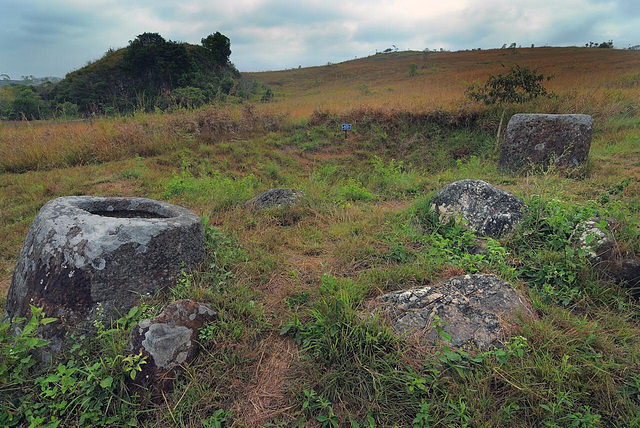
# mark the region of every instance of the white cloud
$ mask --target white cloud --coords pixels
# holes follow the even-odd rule
[[[61,75],[101,55],[110,47],[121,47],[143,31],[158,32],[168,39],[197,43],[208,34],[219,31],[231,38],[232,60],[240,70],[277,69],[302,65],[318,65],[370,54],[394,44],[402,49],[445,48],[454,49],[498,47],[505,43],[565,45],[612,39],[620,47],[640,43],[637,30],[640,26],[640,2],[636,0],[488,0],[481,1],[467,0],[430,1],[420,0],[232,0],[185,0],[178,2],[167,0],[93,0],[89,2],[82,0],[4,0],[3,13],[0,17],[0,72],[17,76],[22,74]]]

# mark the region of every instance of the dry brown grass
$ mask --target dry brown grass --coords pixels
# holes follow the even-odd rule
[[[0,122],[0,172],[20,173],[31,170],[41,170],[78,165],[93,164],[139,156],[152,156],[188,146],[191,141],[190,136],[200,134],[226,136],[276,126],[281,117],[259,112],[248,104],[243,109],[236,106],[219,107],[211,106],[195,111],[180,111],[169,114],[140,114],[130,117],[104,118],[91,120],[20,122]]]
[[[292,364],[298,359],[298,349],[292,339],[272,335],[264,341],[257,353],[260,355],[252,380],[246,387],[244,394],[239,394],[232,408],[233,413],[239,417],[242,426],[253,427],[262,427],[276,417],[286,412],[292,408],[288,403],[286,387]]]
[[[555,79],[548,83],[548,89],[569,98],[555,107],[563,111],[590,113],[622,108],[631,100],[640,98],[640,84],[634,84],[640,65],[640,53],[636,51],[577,48],[525,48],[515,50],[497,50],[429,53],[426,58],[422,52],[403,52],[377,55],[333,65],[272,72],[250,73],[257,79],[272,86],[276,95],[276,102],[270,104],[267,109],[300,117],[308,116],[316,108],[341,113],[364,105],[375,108],[396,108],[417,112],[430,111],[440,108],[451,110],[466,104],[465,91],[470,83],[485,81],[489,74],[503,73],[512,63],[535,68],[546,75],[556,75]],[[408,76],[409,64],[417,64],[418,76]]]
[[[179,136],[165,125],[162,116],[145,115],[136,117],[87,121],[26,122],[18,124],[0,124],[0,171],[15,172],[102,162],[129,157],[134,155],[149,156],[171,149],[179,143]]]

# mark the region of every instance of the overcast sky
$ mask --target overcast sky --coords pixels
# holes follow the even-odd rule
[[[420,50],[427,48],[463,49],[500,47],[504,43],[515,42],[524,46],[536,45],[565,46],[612,39],[617,48],[640,44],[640,0],[358,0],[180,0],[0,0],[0,74],[7,73],[14,79],[26,74],[60,76],[100,57],[110,47],[121,48],[142,32],[158,32],[168,39],[195,43],[218,30],[231,39],[232,61],[241,71],[257,71],[326,64],[368,55],[395,45],[400,49]]]

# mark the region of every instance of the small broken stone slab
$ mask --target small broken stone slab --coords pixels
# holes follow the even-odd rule
[[[600,218],[594,218],[580,223],[576,228],[571,238],[577,246],[585,251],[590,263],[618,284],[622,284],[631,290],[633,296],[640,297],[640,258],[630,252],[626,253],[621,253],[614,237],[603,230],[600,225]],[[617,225],[614,219],[607,221],[609,227]]]
[[[588,258],[595,263],[611,258],[616,247],[616,242],[614,238],[603,231],[600,226],[600,218],[594,218],[578,224],[571,238],[577,237],[577,245],[586,252]]]
[[[512,231],[517,224],[522,220],[526,206],[522,201],[509,193],[482,180],[464,179],[447,185],[432,198],[432,207],[440,219],[445,221],[451,218],[464,220],[472,230],[480,234],[495,238]]]
[[[136,384],[146,385],[151,384],[155,389],[163,391],[169,390],[176,370],[186,363],[190,363],[197,356],[198,350],[197,341],[200,329],[207,323],[217,319],[217,313],[205,305],[189,299],[177,301],[170,305],[157,317],[139,322],[132,330],[131,347],[131,354],[141,353],[148,358],[142,367],[142,371],[135,380]]]
[[[298,190],[285,188],[275,188],[266,191],[247,202],[247,206],[257,210],[269,208],[279,208],[293,204],[304,195],[304,192]]]
[[[514,171],[525,169],[532,165],[546,168],[552,163],[557,166],[565,168],[575,168],[586,162],[590,148],[593,122],[591,116],[582,114],[514,114],[510,120],[506,129],[504,142],[501,149],[499,164],[501,168]]]
[[[421,339],[431,343],[437,338],[437,331],[433,324],[434,317],[438,316],[443,324],[443,330],[452,337],[451,345],[458,347],[474,347],[483,351],[501,344],[505,336],[503,320],[529,311],[524,299],[515,291],[511,285],[494,275],[475,274],[455,277],[435,285],[391,292],[378,297],[374,305],[390,318],[392,329],[397,333],[402,334],[410,332],[421,333]]]

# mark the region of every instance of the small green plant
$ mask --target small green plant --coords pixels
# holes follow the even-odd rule
[[[203,421],[203,427],[208,428],[220,428],[225,427],[226,423],[230,421],[232,417],[232,413],[223,409],[217,409],[213,414]]]
[[[128,353],[129,331],[138,320],[142,311],[139,307],[135,307],[107,328],[102,322],[96,322],[96,336],[89,339],[69,337],[70,343],[66,358],[54,366],[36,369],[31,351],[46,344],[42,339],[37,339],[34,335],[38,327],[52,322],[53,318],[44,318],[42,309],[33,307],[31,321],[25,326],[21,335],[10,340],[14,341],[13,351],[0,364],[0,369],[7,367],[20,370],[21,376],[8,377],[14,383],[6,391],[0,411],[0,422],[7,426],[23,425],[56,427],[61,426],[103,426],[108,425],[137,426],[137,413],[139,405],[130,399],[126,379],[134,379],[141,370],[146,358],[142,354],[132,355]],[[12,355],[22,354],[18,365],[12,365]],[[3,354],[8,350],[5,343],[0,343],[0,349]],[[0,341],[5,340],[3,329],[0,333]],[[15,396],[16,388],[19,384],[20,396]],[[26,339],[25,346],[20,345]],[[0,376],[4,380],[7,376]]]
[[[388,162],[386,162],[375,154],[370,162],[374,170],[368,176],[368,183],[371,188],[378,192],[394,197],[401,196],[418,192],[422,185],[420,177],[413,171],[409,167],[405,166],[404,162],[392,159]]]
[[[546,80],[551,80],[554,76],[546,76],[527,66],[521,67],[517,64],[510,67],[508,74],[490,75],[487,81],[484,85],[470,85],[467,89],[467,95],[471,100],[484,102],[487,105],[497,105],[502,108],[502,112],[496,138],[496,149],[498,146],[499,140],[507,106],[511,104],[522,104],[539,97],[545,97],[549,95],[542,83]]]
[[[431,427],[431,423],[434,421],[430,414],[430,404],[424,401],[420,403],[420,408],[413,421],[413,428],[427,428]]]
[[[48,344],[48,341],[42,339],[37,336],[39,327],[49,324],[57,319],[45,317],[42,308],[30,305],[31,317],[27,323],[25,318],[21,318],[14,320],[15,324],[25,323],[18,335],[12,335],[10,331],[12,326],[8,323],[0,323],[0,391],[17,387],[29,381],[32,370],[37,364],[35,353],[38,349],[42,348]],[[0,415],[0,422],[2,418]]]
[[[304,389],[303,392],[304,397],[302,405],[302,410],[312,416],[316,413],[315,419],[320,423],[322,428],[329,427],[333,428],[338,426],[339,419],[335,414],[330,402],[330,401],[320,396],[312,389]]]
[[[366,84],[362,83],[357,86],[357,90],[361,92],[362,95],[369,95],[373,94],[373,93]]]
[[[177,300],[181,299],[190,298],[192,291],[192,284],[193,274],[181,271],[175,286],[171,290],[172,297]]]
[[[346,184],[340,187],[338,191],[340,198],[346,201],[368,201],[374,199],[374,195],[367,189],[354,179],[349,179]]]
[[[272,101],[274,97],[274,95],[271,89],[272,88],[266,88],[265,92],[264,93],[261,98],[261,102],[266,103]]]

